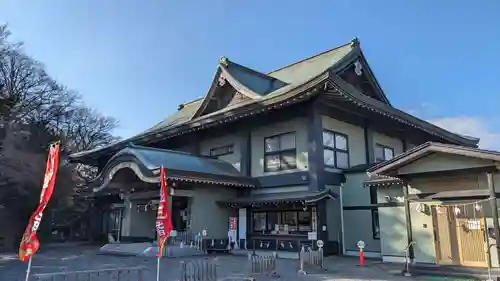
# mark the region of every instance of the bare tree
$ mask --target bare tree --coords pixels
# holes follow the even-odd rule
[[[0,25],[0,206],[20,219],[30,214],[38,198],[46,160],[48,144],[55,140],[62,140],[63,154],[105,146],[117,140],[111,133],[117,126],[116,120],[102,115],[84,105],[79,95],[58,83],[47,74],[43,65],[26,54],[21,43],[9,41],[10,33],[6,25]],[[94,168],[81,165],[64,165],[60,167],[56,184],[54,205],[65,214],[71,213],[77,216],[86,210],[81,206],[88,206],[78,195],[78,191],[96,172]]]

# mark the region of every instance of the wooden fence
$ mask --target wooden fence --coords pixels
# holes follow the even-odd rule
[[[217,267],[216,263],[212,260],[206,259],[201,259],[199,260],[195,260],[187,262],[181,260],[180,267],[180,281],[217,281]]]
[[[324,270],[324,257],[322,249],[318,249],[320,250],[312,251],[313,250],[307,251],[303,251],[299,252],[299,262],[300,266],[299,273],[302,274],[307,274],[306,269],[319,269]]]
[[[249,256],[250,266],[250,272],[254,274],[259,274],[276,275],[276,255],[259,256],[250,254]]]

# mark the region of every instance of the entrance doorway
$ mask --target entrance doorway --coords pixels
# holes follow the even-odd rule
[[[121,224],[122,220],[123,212],[122,208],[115,208],[117,209],[112,209],[108,211],[104,214],[104,218],[102,222],[103,223],[102,228],[103,232],[112,235],[114,240],[116,241],[120,241],[121,235],[121,228],[122,228]]]
[[[477,207],[473,204],[467,204],[463,205],[432,206],[432,211],[436,256],[436,260],[438,264],[449,265],[458,265],[476,267],[487,267],[486,242],[484,218],[478,210],[469,210]]]
[[[179,232],[185,231],[190,229],[190,225],[191,209],[190,207],[191,199],[190,197],[176,196],[172,196],[172,211],[171,215],[173,228],[174,229]]]

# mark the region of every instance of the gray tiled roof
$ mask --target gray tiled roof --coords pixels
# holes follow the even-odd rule
[[[131,145],[117,152],[108,162],[99,176],[93,181],[92,186],[99,186],[98,190],[104,188],[112,179],[117,170],[130,167],[129,163],[137,165],[140,171],[134,171],[143,181],[150,182],[144,179],[159,178],[158,170],[162,167],[167,170],[167,177],[171,179],[189,182],[196,182],[251,187],[256,185],[257,181],[252,178],[243,176],[232,164],[212,157],[197,156],[187,153],[176,151]]]
[[[75,153],[70,156],[71,160],[77,162],[101,153],[112,153],[124,147],[127,143],[132,142],[142,144],[152,139],[160,137],[164,138],[172,132],[196,127],[208,120],[216,118],[229,118],[229,112],[260,106],[270,106],[294,98],[308,89],[304,87],[315,84],[311,82],[324,76],[338,86],[348,100],[390,117],[394,117],[399,121],[439,136],[449,141],[466,145],[475,145],[479,140],[468,137],[463,137],[440,128],[396,109],[389,105],[366,96],[344,81],[334,73],[338,68],[344,65],[354,57],[363,55],[357,40],[266,74],[261,73],[223,58],[214,77],[211,89],[217,84],[218,75],[225,71],[236,87],[250,94],[253,98],[224,108],[209,114],[199,116],[199,109],[207,99],[210,92],[203,98],[183,105],[181,109],[153,127],[135,136],[112,145],[92,150]]]

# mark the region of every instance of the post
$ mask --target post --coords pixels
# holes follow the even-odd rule
[[[414,258],[414,254],[413,247],[411,243],[413,240],[412,234],[412,230],[410,210],[409,193],[408,189],[408,185],[405,183],[403,186],[404,203],[405,211],[405,216],[407,232],[407,237],[408,245],[410,245],[409,249],[409,255],[411,260],[415,259]]]
[[[26,274],[25,281],[28,281],[30,277],[31,266],[32,262],[32,257],[34,256],[30,256],[27,269],[26,272]]]
[[[157,259],[157,271],[156,280],[159,281],[160,281],[160,260],[161,256],[158,256]]]
[[[255,239],[252,239],[253,245],[253,254],[251,255],[256,256],[255,245]]]
[[[490,172],[491,173],[487,173],[487,178],[489,193],[490,194],[489,199],[492,211],[493,223],[494,228],[496,245],[499,245],[500,245],[500,234],[499,217],[498,210],[496,193],[495,190],[493,174]],[[500,248],[497,246],[497,251],[499,258],[500,256]]]

